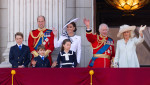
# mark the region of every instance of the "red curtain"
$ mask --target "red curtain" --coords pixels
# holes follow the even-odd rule
[[[4,68],[0,69],[0,85],[11,85],[11,79],[12,75],[11,74],[11,70],[15,70],[16,72],[16,74],[14,76],[14,85],[90,85],[90,78],[89,71],[92,69],[86,68],[27,68],[19,69]],[[92,70],[94,70],[93,81],[93,85],[150,85],[150,68],[124,68],[120,69],[110,68],[96,68]]]

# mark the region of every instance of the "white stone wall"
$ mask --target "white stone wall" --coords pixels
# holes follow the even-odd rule
[[[3,61],[4,59],[3,57],[2,59],[2,54],[5,50],[7,46],[8,36],[8,0],[0,0],[0,61]]]
[[[88,64],[92,56],[92,49],[90,43],[87,41],[86,36],[85,26],[83,22],[84,17],[85,18],[89,19],[91,23],[91,28],[93,25],[93,7],[92,9],[93,4],[93,0],[76,0],[76,17],[79,17],[80,19],[78,23],[77,21],[78,31],[77,29],[77,34],[81,36],[82,38],[82,50],[81,54],[82,52],[81,61],[81,67],[86,67]]]

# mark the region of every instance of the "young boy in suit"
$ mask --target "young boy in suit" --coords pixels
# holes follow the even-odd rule
[[[21,68],[28,67],[28,65],[30,61],[30,52],[29,47],[23,44],[23,34],[21,32],[17,32],[15,35],[15,40],[17,44],[13,46],[10,48],[9,57],[9,62],[12,64],[12,68]]]
[[[50,62],[45,55],[45,53],[46,49],[44,45],[39,45],[37,49],[39,56],[33,58],[35,59],[31,60],[33,61],[31,62],[33,67],[51,67],[50,64]]]

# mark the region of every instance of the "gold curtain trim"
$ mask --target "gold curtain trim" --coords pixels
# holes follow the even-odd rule
[[[11,70],[12,78],[12,85],[14,85],[13,82],[14,84],[13,79],[14,81],[14,76],[16,73],[16,71],[15,70]]]
[[[90,85],[92,85],[92,81],[93,83],[92,78],[92,77],[94,74],[94,70],[90,70],[89,72],[90,76]]]

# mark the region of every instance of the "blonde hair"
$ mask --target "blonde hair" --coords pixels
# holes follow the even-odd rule
[[[134,31],[129,30],[130,32],[130,38],[133,38],[135,34]],[[123,39],[124,39],[123,33],[125,32],[121,33],[120,38]]]

